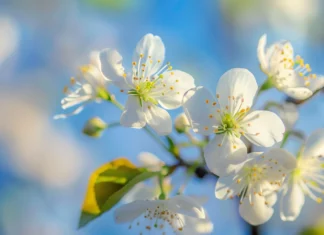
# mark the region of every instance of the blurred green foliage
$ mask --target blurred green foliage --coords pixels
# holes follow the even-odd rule
[[[132,6],[134,2],[135,1],[127,0],[83,0],[85,3],[97,8],[109,10],[120,11],[124,10]]]

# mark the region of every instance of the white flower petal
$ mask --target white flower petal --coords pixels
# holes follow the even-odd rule
[[[57,120],[58,119],[64,119],[70,116],[76,115],[80,113],[84,108],[84,105],[80,106],[73,111],[73,112],[66,114],[59,114],[54,116],[53,119]]]
[[[153,201],[137,200],[139,201],[136,201],[123,205],[115,210],[114,214],[114,218],[116,223],[120,223],[131,222],[145,212],[147,208],[150,208]]]
[[[158,92],[157,98],[159,101],[160,105],[166,109],[175,109],[181,106],[184,94],[190,89],[195,87],[194,78],[190,75],[182,71],[178,70],[171,71],[167,71],[162,74],[163,78],[159,80],[158,84],[156,85],[156,89],[152,90],[152,92]]]
[[[251,108],[253,103],[254,97],[258,89],[258,85],[257,84],[254,76],[251,72],[246,69],[239,68],[235,68],[230,70],[223,74],[219,81],[217,86],[216,93],[219,97],[218,100],[223,110],[227,105],[232,113],[239,111],[238,109],[244,109],[248,107]],[[244,102],[241,104],[243,98]]]
[[[145,116],[143,110],[143,109],[140,104],[139,98],[136,96],[131,96],[131,94],[128,98],[125,108],[121,116],[120,122],[122,126],[137,128],[141,128],[145,126],[146,125]]]
[[[209,91],[203,87],[198,87],[190,90],[185,93],[183,103],[183,108],[189,120],[194,132],[205,135],[209,135],[213,133],[215,128],[221,123],[216,119],[219,115],[217,112],[217,106],[216,101]]]
[[[145,119],[148,124],[160,135],[167,135],[171,133],[172,129],[172,121],[170,116],[168,112],[162,108],[161,108],[156,105],[148,103],[143,103],[143,108],[145,115]]]
[[[99,56],[100,58],[100,66],[102,74],[108,79],[112,81],[114,84],[122,89],[126,89],[130,86],[128,86],[124,77],[125,72],[124,68],[122,64],[122,57],[118,52],[117,50],[111,49],[108,48],[101,51]]]
[[[186,195],[191,198],[196,202],[194,203],[196,203],[201,206],[205,204],[206,204],[209,199],[208,196],[204,196],[190,195]]]
[[[145,167],[151,170],[152,171],[158,171],[162,169],[160,168],[166,164],[162,161],[155,155],[151,153],[147,152],[143,152],[138,155],[138,158],[141,164],[141,166]]]
[[[305,87],[296,87],[292,88],[287,88],[283,89],[284,94],[285,93],[289,96],[295,99],[301,100],[309,98],[313,93],[311,90]]]
[[[230,137],[222,134],[223,135],[216,135],[214,139],[208,143],[204,150],[204,155],[206,163],[209,169],[215,174],[219,176],[222,176],[227,174],[237,167],[230,164],[235,164],[242,163],[247,157],[247,149],[243,141],[238,138],[234,137]],[[232,143],[235,142],[235,144]]]
[[[308,88],[312,91],[314,92],[318,90],[323,88],[324,86],[324,76],[320,75],[318,75],[317,78],[311,81],[310,80],[310,84]]]
[[[216,198],[223,200],[226,199],[236,196],[240,191],[242,186],[238,183],[235,180],[234,175],[231,175],[227,176],[223,176],[218,179],[216,184],[215,193]]]
[[[297,107],[295,104],[289,102],[281,105],[278,109],[279,110],[278,114],[279,116],[282,120],[286,128],[286,131],[292,129],[297,121],[299,117],[299,115]]]
[[[103,85],[105,81],[110,82],[108,81],[112,81],[103,75],[102,71],[100,57],[100,51],[92,51],[90,54],[90,64],[94,66],[98,71],[99,72],[98,77],[98,78],[101,82]]]
[[[181,219],[182,217],[184,223],[182,231],[176,231],[176,234],[181,235],[185,234],[187,235],[191,235],[210,234],[213,230],[213,225],[209,218],[204,219],[198,218],[193,218],[189,216],[180,216]]]
[[[243,121],[245,124],[245,133],[244,135],[248,140],[254,144],[265,147],[269,147],[282,140],[283,139],[283,135],[285,131],[285,127],[282,121],[275,113],[268,111],[253,111],[245,117]]]
[[[126,203],[135,202],[133,201],[140,200],[151,200],[159,196],[159,192],[157,191],[152,187],[150,187],[141,182],[137,184],[123,197],[123,201]]]
[[[167,207],[174,212],[177,213],[187,216],[193,217],[196,218],[205,218],[206,216],[204,209],[201,206],[199,202],[195,201],[195,199],[191,197],[184,195],[177,195],[166,201],[167,203]]]
[[[262,224],[266,222],[272,217],[274,210],[270,207],[265,204],[265,198],[262,196],[257,195],[259,194],[252,194],[251,197],[251,203],[248,196],[242,202],[242,203],[239,208],[239,212],[240,214],[243,218],[245,220],[252,225],[258,225]]]
[[[266,72],[268,72],[269,62],[266,57],[265,50],[267,39],[267,37],[265,33],[264,36],[263,34],[259,40],[257,50],[257,54],[260,64],[262,70]]]
[[[90,64],[97,68],[97,69],[101,71],[101,66],[100,55],[100,51],[91,51],[90,54]]]
[[[290,66],[289,61],[293,61],[294,52],[291,43],[288,41],[283,41],[279,43],[276,43],[270,58],[270,72],[273,74],[277,74],[279,70],[280,71],[281,71],[286,68],[284,67],[288,67]],[[283,61],[287,61],[285,62],[283,64]]]
[[[280,203],[280,216],[283,221],[293,221],[298,217],[303,206],[305,201],[305,197],[303,192],[301,188],[298,184],[294,183],[291,184],[286,186],[282,195],[282,197]]]
[[[276,165],[284,170],[289,171],[291,171],[296,168],[296,158],[291,153],[284,149],[278,148],[273,148],[266,152],[264,154],[264,158],[260,158],[264,161],[268,161],[272,162]],[[276,169],[273,170],[276,171]]]
[[[304,151],[303,156],[306,157],[317,157],[321,156],[324,157],[324,129],[318,129],[310,135],[306,142]]]
[[[274,192],[270,194],[266,196],[265,195],[265,199],[267,203],[267,204],[269,207],[273,207],[277,201],[278,197],[276,192]]]
[[[62,109],[67,109],[80,104],[90,100],[92,99],[92,95],[83,95],[81,96],[71,97],[69,96],[63,99],[62,99],[61,103],[62,105]]]
[[[138,43],[135,50],[133,58],[133,62],[144,64],[145,64],[145,70],[143,76],[144,78],[149,77],[154,74],[160,69],[163,64],[163,63],[165,56],[165,48],[163,43],[160,37],[159,36],[155,36],[151,34],[146,34]]]

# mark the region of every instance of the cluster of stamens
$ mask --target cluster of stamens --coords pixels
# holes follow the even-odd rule
[[[135,95],[139,97],[143,101],[152,103],[157,105],[157,98],[163,96],[170,95],[170,93],[180,95],[180,92],[176,91],[176,87],[171,85],[166,84],[163,80],[164,77],[163,74],[166,71],[170,71],[170,75],[174,75],[174,72],[172,71],[172,67],[169,62],[156,72],[154,74],[150,74],[152,70],[161,63],[161,60],[153,61],[152,57],[148,55],[148,57],[144,63],[143,62],[144,55],[140,53],[140,57],[138,62],[132,62],[133,69],[132,78],[132,82],[134,86],[134,89],[132,89],[127,93],[130,95]],[[178,80],[174,80],[175,84],[180,82]]]
[[[224,107],[220,107],[219,102],[220,96],[221,95],[217,94],[217,102],[210,102],[209,100],[205,100],[205,105],[211,105],[216,112],[216,115],[210,114],[208,116],[209,119],[215,118],[221,124],[217,126],[213,126],[213,130],[215,134],[224,134],[240,138],[241,136],[246,134],[251,135],[258,135],[261,133],[249,133],[248,129],[251,125],[250,120],[247,122],[243,120],[247,114],[250,110],[249,106],[244,107],[244,98],[232,96],[228,96],[228,104]],[[238,146],[233,142],[233,147],[234,149]],[[219,145],[220,148],[223,143],[225,137],[224,135],[223,141]],[[205,129],[206,131],[210,128],[206,126]],[[257,116],[253,118],[259,118]]]
[[[275,83],[279,88],[285,88],[287,79],[285,76],[281,76],[281,68],[288,70],[294,70],[298,75],[303,80],[306,87],[309,86],[312,79],[316,79],[316,74],[312,74],[311,72],[312,70],[310,65],[304,62],[304,60],[301,56],[297,55],[294,60],[292,57],[293,51],[291,47],[288,44],[283,47],[276,46],[276,50],[284,57],[279,61],[279,66],[276,71],[277,75],[271,76]],[[292,73],[289,73],[288,76],[292,76]]]
[[[163,205],[160,205],[153,209],[148,207],[142,217],[135,221],[130,225],[129,224],[129,229],[131,229],[137,227],[144,230],[140,232],[140,235],[146,234],[144,233],[146,232],[150,232],[154,230],[158,230],[162,232],[162,235],[167,235],[166,230],[168,227],[172,229],[174,233],[183,231],[184,222],[180,216],[180,215],[169,210],[163,207]],[[143,218],[144,222],[140,220]]]
[[[64,102],[71,102],[75,100],[76,101],[83,98],[84,97],[94,95],[93,90],[93,86],[97,84],[93,84],[89,82],[91,81],[86,80],[85,76],[86,72],[87,74],[91,68],[89,64],[84,66],[80,67],[80,72],[81,70],[82,75],[77,77],[78,78],[72,77],[70,79],[70,86],[65,86],[63,89],[63,93],[69,97],[64,98]]]
[[[253,203],[251,203],[251,196],[252,194],[256,195],[263,196],[263,192],[262,185],[263,181],[268,179],[269,170],[272,170],[275,166],[278,172],[277,180],[269,182],[271,186],[275,188],[275,189],[279,189],[286,175],[282,167],[278,165],[278,161],[271,158],[265,160],[265,155],[261,156],[262,162],[252,164],[248,164],[241,169],[233,179],[233,183],[238,185],[238,191],[234,192],[230,190],[231,189],[227,190],[227,194],[230,195],[229,198],[232,199],[235,197],[234,193],[240,198],[240,204],[242,204],[244,198],[249,197],[251,206],[253,206]],[[268,203],[265,199],[265,204],[268,205]]]
[[[303,158],[298,158],[297,165],[296,169],[292,172],[291,177],[292,182],[298,182],[304,193],[317,202],[320,203],[322,202],[322,198],[315,195],[313,191],[320,194],[324,194],[324,157],[320,156],[315,157]]]

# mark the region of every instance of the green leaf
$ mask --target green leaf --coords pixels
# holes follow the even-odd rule
[[[301,231],[300,235],[323,235],[324,233],[324,226],[322,225],[318,225],[320,226],[308,227],[306,228]]]
[[[150,172],[143,168],[138,168],[125,158],[120,158],[103,165],[93,172],[90,177],[87,190],[83,204],[79,224],[79,228],[83,227],[93,220],[109,210],[120,201],[123,196],[133,188],[136,184],[159,174],[161,172]]]
[[[269,77],[261,86],[258,92],[258,94],[262,93],[262,92],[272,88],[274,87],[273,83],[271,82],[271,78]]]

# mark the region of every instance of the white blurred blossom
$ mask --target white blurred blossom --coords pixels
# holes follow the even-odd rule
[[[276,104],[270,106],[269,109],[275,112],[276,112],[283,122],[286,128],[286,131],[292,130],[294,127],[299,117],[299,112],[297,107],[298,106],[293,103],[289,102],[284,102],[286,103],[278,104],[280,103]]]
[[[100,102],[101,100],[98,94],[100,91],[100,89],[105,89],[106,84],[108,81],[101,72],[101,67],[99,60],[99,52],[93,51],[90,55],[90,64],[86,65],[80,67],[80,73],[76,78],[72,77],[70,80],[70,87],[66,86],[63,91],[66,97],[61,100],[62,109],[68,109],[73,107],[77,107],[71,113],[55,115],[54,118],[55,119],[65,118],[70,116],[75,115],[81,112],[86,104],[93,101]]]
[[[67,133],[57,130],[49,121],[48,115],[40,105],[27,94],[17,90],[14,96],[10,93],[2,91],[0,97],[0,105],[1,109],[6,115],[0,115],[0,141],[4,143],[5,148],[10,154],[10,158],[6,159],[13,170],[22,177],[30,179],[49,187],[66,187],[76,181],[80,175],[84,166],[85,157],[85,153],[75,141],[71,139]]]
[[[290,42],[285,40],[275,43],[268,47],[266,47],[267,39],[265,34],[260,38],[257,50],[258,58],[260,63],[261,69],[267,76],[272,85],[289,96],[296,99],[308,99],[315,91],[324,87],[324,77],[311,73],[312,69],[309,64],[305,63],[303,58],[298,55],[294,57],[294,53],[293,48]]]
[[[319,129],[311,134],[302,150],[297,157],[297,165],[296,167],[287,178],[283,187],[283,191],[280,206],[280,215],[282,220],[287,221],[294,221],[298,217],[305,202],[305,196],[309,197],[318,203],[322,203],[322,198],[324,191],[324,129]]]
[[[241,216],[248,222],[253,225],[259,225],[269,220],[273,214],[274,210],[272,208],[277,199],[276,192],[280,187],[286,175],[295,168],[295,158],[285,150],[277,148],[274,148],[264,153],[256,153],[256,152],[248,154],[248,159],[243,163],[237,166],[235,172],[227,176],[221,177],[217,181],[215,193],[216,198],[221,199],[231,199],[237,196],[240,198],[240,204],[239,211]]]
[[[19,39],[19,34],[17,26],[14,20],[8,17],[0,15],[0,66],[1,68],[2,63],[14,53],[18,45]]]
[[[160,186],[158,181],[158,177],[155,177],[147,183],[141,182],[137,184],[124,196],[123,201],[128,202],[126,203],[132,202],[138,200],[150,200],[158,198],[161,192],[160,190]],[[138,159],[140,163],[139,167],[144,167],[151,171],[160,171],[165,164],[165,163],[158,158],[158,157],[151,153],[147,152],[143,152],[138,155]],[[172,189],[171,182],[171,177],[167,177],[163,179],[163,187],[165,192],[167,193]]]
[[[167,231],[172,231],[176,234],[196,235],[203,234],[209,234],[213,231],[213,226],[204,209],[201,205],[201,201],[196,197],[191,197],[183,195],[178,195],[165,200],[139,200],[123,205],[115,210],[114,216],[116,223],[128,223],[130,231],[140,229],[140,233],[151,232],[162,234],[167,234]]]

